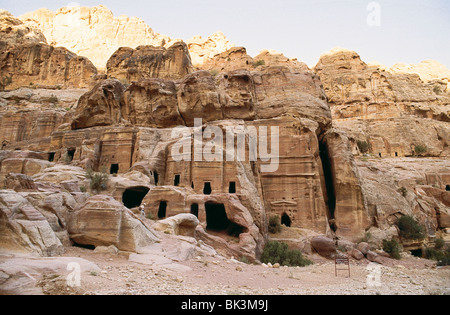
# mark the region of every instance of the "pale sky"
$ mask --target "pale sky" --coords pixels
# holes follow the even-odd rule
[[[450,0],[310,0],[138,0],[106,0],[100,1],[88,0],[68,1],[44,0],[0,0],[0,8],[8,10],[16,16],[44,7],[53,10],[76,2],[83,6],[105,5],[117,16],[124,14],[141,18],[156,32],[175,38],[189,39],[197,34],[206,37],[217,31],[222,31],[233,44],[246,47],[250,55],[254,56],[264,49],[273,49],[283,53],[290,58],[297,58],[312,67],[316,64],[321,54],[337,46],[357,51],[365,62],[376,61],[387,66],[391,66],[398,62],[415,63],[429,59],[435,59],[450,68]],[[380,14],[367,8],[371,2],[378,4]],[[371,26],[366,20],[375,21],[379,15],[379,26]]]

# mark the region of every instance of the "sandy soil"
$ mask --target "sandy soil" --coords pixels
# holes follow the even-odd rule
[[[348,278],[348,271],[340,271],[335,276],[335,263],[316,255],[308,256],[315,264],[310,266],[290,268],[286,267],[272,268],[262,265],[249,265],[233,259],[224,258],[212,249],[200,244],[194,238],[178,237],[161,234],[161,242],[155,244],[142,254],[116,253],[98,253],[88,249],[70,247],[62,257],[48,258],[21,256],[0,253],[0,294],[96,295],[286,295],[409,295],[450,294],[450,267],[436,267],[434,262],[410,256],[399,260],[386,259],[386,265],[382,266],[364,261],[351,260],[351,276]],[[81,265],[79,283],[71,286],[67,280],[73,275],[73,270],[68,267],[72,261]]]
[[[350,279],[347,271],[340,271],[335,276],[335,263],[314,256],[315,265],[302,268],[293,268],[283,267],[276,269],[258,265],[249,265],[233,260],[216,257],[198,257],[169,267],[157,264],[153,265],[131,262],[124,255],[96,254],[84,249],[73,248],[66,253],[66,257],[80,257],[97,264],[101,271],[82,274],[80,287],[68,288],[65,275],[46,275],[38,284],[45,294],[145,295],[377,295],[411,295],[450,294],[450,268],[430,267],[430,261],[412,257],[397,261],[390,267],[352,261]]]

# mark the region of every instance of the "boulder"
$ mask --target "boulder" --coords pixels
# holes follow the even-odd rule
[[[336,255],[337,249],[335,241],[323,235],[319,235],[321,236],[317,236],[313,237],[310,241],[311,245],[318,254],[326,258],[330,259],[334,259]]]
[[[126,208],[120,203],[111,197],[103,195],[98,195],[90,198],[76,210],[71,213],[68,231],[72,240],[76,243],[81,245],[102,246],[109,246],[113,245],[121,251],[138,252],[142,248],[152,244],[158,240],[154,233],[146,226]]]
[[[180,214],[157,222],[153,225],[153,229],[164,232],[170,234],[176,235],[189,236],[193,237],[197,227],[200,223],[196,216],[191,214]]]
[[[18,193],[10,190],[0,190],[0,249],[15,252],[25,252],[39,255],[40,256],[56,256],[64,253],[64,247],[46,219],[34,206]]]
[[[370,250],[370,246],[369,244],[365,242],[362,242],[357,245],[357,249],[363,254],[366,255]]]
[[[353,248],[350,252],[350,255],[357,260],[361,260],[365,258],[365,256],[357,249]]]

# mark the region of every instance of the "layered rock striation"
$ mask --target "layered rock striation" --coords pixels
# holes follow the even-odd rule
[[[68,88],[76,88],[89,87],[97,73],[97,69],[87,58],[78,56],[67,49],[63,47],[55,47],[48,44],[41,32],[23,24],[23,22],[4,12],[0,17],[0,32],[2,35],[0,42],[0,67],[2,71],[0,79],[0,88],[9,90],[24,86],[33,86],[37,85],[54,86],[58,86]]]
[[[417,74],[392,73],[375,66],[370,66],[361,60],[360,56],[356,52],[342,49],[337,49],[323,55],[313,70],[319,75],[332,110],[334,121],[334,125],[346,131],[352,140],[356,151],[356,141],[364,141],[370,143],[370,153],[376,154],[382,157],[391,157],[412,156],[416,154],[416,147],[426,147],[426,156],[447,156],[449,152],[449,141],[450,99],[447,93],[437,93],[433,86],[424,83]]]

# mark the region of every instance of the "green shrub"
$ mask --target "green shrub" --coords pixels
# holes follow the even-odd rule
[[[425,254],[425,258],[437,261],[437,265],[440,266],[446,266],[450,265],[450,250],[439,250],[431,248],[427,248]]]
[[[364,141],[358,140],[357,143],[359,149],[362,154],[365,154],[369,152],[371,147],[370,143],[366,141]]]
[[[400,231],[400,236],[403,238],[411,240],[421,240],[425,239],[426,236],[424,227],[420,225],[419,224],[412,216],[404,216],[399,219],[397,225]]]
[[[260,66],[261,66],[265,65],[265,61],[263,60],[259,60],[255,62],[254,61],[253,67],[256,68]]]
[[[104,172],[95,172],[91,169],[88,169],[86,175],[86,179],[87,177],[90,181],[90,186],[93,191],[98,191],[96,192],[102,191],[107,189],[107,185],[109,178],[108,174]]]
[[[389,241],[387,240],[383,240],[383,250],[390,255],[391,258],[399,260],[401,259],[400,251],[401,253],[401,247],[397,240],[393,239]]]
[[[367,231],[362,239],[361,239],[357,242],[358,244],[363,242],[368,243],[369,243],[372,238],[372,234],[368,232]]]
[[[416,145],[415,148],[415,152],[416,156],[422,155],[426,153],[428,150],[429,149],[425,146],[421,145]]]
[[[445,240],[441,239],[436,239],[435,242],[435,249],[440,250],[444,248],[445,244]]]
[[[210,72],[211,76],[216,77],[218,74],[219,76],[220,71],[216,69],[214,69],[210,70]]]
[[[57,96],[53,95],[52,95],[48,98],[48,102],[54,105],[58,104],[59,102],[59,100]]]
[[[408,190],[404,187],[402,187],[398,189],[398,192],[402,194],[403,197],[406,197],[408,192]]]
[[[299,266],[304,267],[313,264],[311,261],[304,257],[302,253],[298,250],[290,250],[287,244],[275,241],[269,241],[266,245],[263,253],[261,259],[262,262],[267,264],[268,263],[274,264],[278,263],[284,266]]]
[[[281,232],[282,230],[280,219],[278,216],[274,215],[269,218],[269,233],[273,234],[277,234]]]
[[[442,92],[442,90],[440,86],[439,85],[435,85],[433,88],[434,93],[440,95]]]
[[[8,75],[2,78],[0,83],[1,83],[3,89],[4,89],[8,86],[13,83],[12,77]]]

